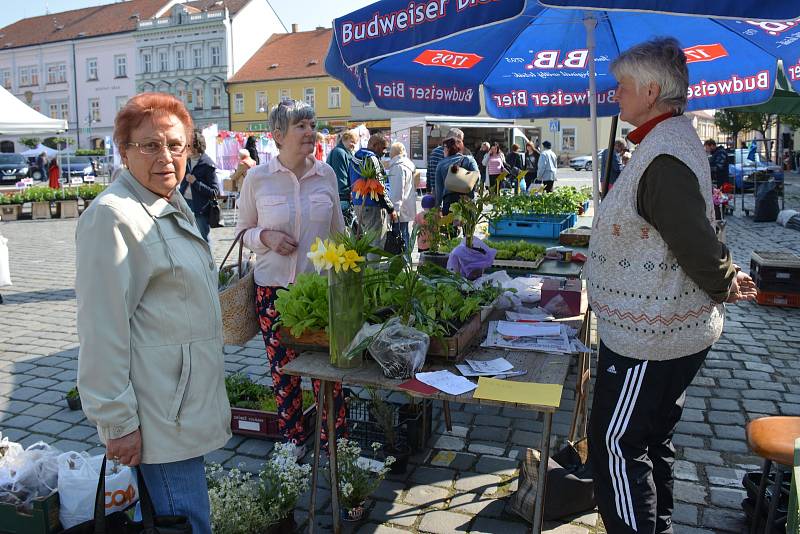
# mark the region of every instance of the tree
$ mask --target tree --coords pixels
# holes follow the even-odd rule
[[[783,115],[779,116],[781,123],[785,125],[790,127],[795,130],[800,129],[800,116],[794,115]]]
[[[18,142],[32,149],[32,148],[36,148],[40,143],[40,139],[35,137],[29,138],[23,137],[18,140]]]
[[[715,123],[721,132],[731,136],[733,140],[733,148],[736,148],[737,142],[737,138],[740,132],[749,129],[749,121],[751,120],[748,116],[749,114],[730,109],[722,109],[717,111],[715,118]]]

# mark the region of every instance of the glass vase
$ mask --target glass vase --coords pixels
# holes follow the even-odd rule
[[[348,357],[347,348],[363,324],[363,272],[344,271],[336,272],[330,269],[328,286],[329,308],[329,335],[330,357],[331,364],[340,368],[355,368],[361,366],[363,355],[361,351]]]

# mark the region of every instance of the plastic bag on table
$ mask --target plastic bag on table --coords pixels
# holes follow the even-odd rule
[[[57,458],[62,452],[42,442],[38,442],[23,450],[20,445],[4,439],[0,443],[0,501],[14,505],[23,512],[30,512],[33,500],[51,495],[57,490],[58,469]]]
[[[91,457],[85,452],[79,453],[72,451],[59,455],[58,460],[58,486],[60,502],[59,519],[65,529],[92,519],[96,493],[103,455]],[[138,489],[135,475],[130,467],[110,464],[106,467],[105,486],[105,509],[107,514],[127,509],[138,500]]]
[[[421,368],[424,363],[430,340],[428,335],[402,323],[399,317],[395,317],[382,324],[365,324],[356,335],[347,350],[349,352],[368,349],[373,358],[378,362],[387,377],[397,379],[413,377],[414,373]]]
[[[469,249],[464,241],[453,249],[450,254],[447,265],[447,269],[460,274],[471,280],[474,280],[482,275],[483,271],[492,266],[497,251],[487,246],[478,237],[473,237],[473,247]]]

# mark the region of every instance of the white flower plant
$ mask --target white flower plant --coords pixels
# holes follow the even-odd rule
[[[337,442],[337,463],[338,483],[340,495],[340,503],[343,508],[350,509],[363,505],[366,500],[378,487],[389,471],[390,466],[395,462],[395,458],[388,455],[382,463],[374,458],[381,446],[379,442],[372,443],[373,459],[361,457],[361,449],[358,443],[341,437]]]
[[[299,498],[310,486],[311,466],[297,464],[294,444],[283,444],[277,443],[271,456],[257,476],[235,468],[226,473],[219,464],[210,464],[206,469],[211,509],[212,531],[216,534],[252,534],[266,532],[272,526],[278,523],[293,511]]]

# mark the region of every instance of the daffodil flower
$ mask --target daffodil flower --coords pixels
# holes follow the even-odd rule
[[[344,259],[343,268],[345,271],[350,270],[354,272],[360,272],[360,267],[358,266],[358,262],[364,262],[364,257],[358,255],[356,251],[352,250],[347,250],[344,255]]]

